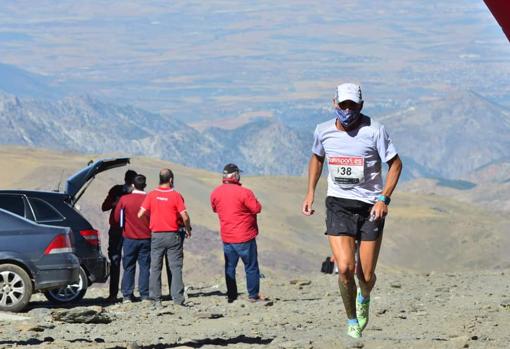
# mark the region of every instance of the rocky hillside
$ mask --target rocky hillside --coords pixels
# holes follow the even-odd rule
[[[411,269],[423,271],[438,270],[470,270],[504,268],[510,267],[510,237],[507,233],[510,221],[504,213],[485,208],[473,201],[461,202],[452,198],[456,196],[448,192],[444,196],[431,193],[417,193],[411,189],[404,191],[403,186],[395,192],[391,205],[381,257],[381,263],[394,267],[404,266]],[[253,189],[263,206],[263,211],[259,218],[260,235],[259,240],[261,263],[264,274],[285,275],[289,273],[313,272],[317,270],[321,260],[330,253],[327,241],[323,233],[325,216],[324,203],[325,187],[324,178],[320,181],[315,204],[316,214],[310,218],[301,214],[301,205],[306,189],[306,177],[243,176],[242,181],[246,186]],[[222,257],[221,244],[218,237],[218,220],[209,207],[209,196],[214,187],[220,183],[220,174],[186,167],[155,159],[135,157],[129,167],[144,174],[148,177],[149,188],[156,186],[159,169],[168,166],[174,170],[177,189],[184,195],[194,227],[194,236],[186,245],[189,261],[185,266],[186,271],[193,271],[197,265],[209,265],[205,270],[213,274],[221,274]],[[31,149],[9,148],[0,148],[0,168],[10,169],[0,172],[0,182],[3,188],[26,188],[54,190],[61,178],[65,179],[91,160],[112,155],[88,156]],[[126,168],[120,168],[99,174],[79,202],[81,211],[103,234],[103,242],[107,229],[107,214],[100,211],[100,205],[110,187],[121,180]]]
[[[495,104],[475,93],[467,91],[461,92],[457,91],[449,93],[442,99],[419,105],[381,119],[383,123],[387,125],[392,137],[398,145],[402,155],[408,157],[438,177],[453,179],[465,177],[470,173],[482,167],[508,158],[510,146],[510,111]]]
[[[177,189],[184,194],[194,228],[192,238],[185,243],[184,275],[189,307],[181,308],[164,299],[164,309],[154,310],[147,303],[109,304],[103,301],[108,289],[99,285],[90,289],[78,308],[54,308],[40,295],[36,295],[26,312],[16,315],[0,313],[0,348],[31,348],[35,346],[62,348],[216,348],[228,346],[234,348],[375,348],[389,349],[400,348],[504,348],[509,339],[509,304],[507,275],[510,271],[508,226],[510,222],[505,214],[483,209],[475,202],[462,203],[453,199],[451,194],[417,193],[398,190],[393,197],[378,268],[378,283],[373,295],[370,322],[361,340],[354,341],[344,336],[344,311],[341,304],[335,275],[323,275],[318,272],[320,263],[330,252],[324,234],[324,184],[321,180],[316,203],[317,215],[305,218],[299,211],[307,180],[303,177],[243,177],[243,183],[254,190],[264,207],[260,216],[259,259],[263,275],[261,290],[271,300],[255,305],[246,300],[244,277],[241,266],[238,276],[241,299],[231,304],[226,303],[221,244],[218,237],[218,223],[208,204],[209,193],[219,182],[219,174],[149,158],[135,157],[130,167],[148,176],[150,188],[156,184],[158,169],[169,166],[175,171]],[[0,148],[0,182],[3,188],[55,189],[61,177],[65,178],[94,158],[100,157],[5,146]],[[109,187],[121,180],[125,167],[99,174],[79,202],[80,210],[102,233],[104,243],[107,216],[98,208]]]
[[[1,143],[94,153],[115,152],[130,155],[140,155],[156,157],[193,167],[219,171],[226,162],[235,162],[248,173],[263,174],[303,174],[306,161],[301,140],[294,131],[275,121],[255,121],[245,126],[228,132],[213,128],[201,132],[177,120],[128,106],[119,106],[105,103],[89,97],[69,97],[56,102],[26,99],[0,94],[0,121],[5,127],[0,130]]]
[[[294,108],[290,106],[275,109],[273,118],[254,118],[234,129],[220,128],[209,120],[204,120],[198,129],[191,127],[175,118],[147,112],[130,106],[120,106],[100,101],[90,97],[68,97],[55,102],[20,98],[0,94],[0,121],[5,127],[0,130],[1,143],[94,153],[115,152],[131,155],[141,155],[154,157],[194,167],[217,171],[227,162],[235,162],[249,174],[266,175],[301,175],[305,173],[315,125],[332,117],[327,109]],[[418,178],[474,179],[474,183],[478,183],[473,173],[491,165],[507,160],[510,146],[510,111],[496,105],[473,92],[453,92],[444,98],[415,106],[390,115],[373,117],[385,124],[405,163],[403,180]]]

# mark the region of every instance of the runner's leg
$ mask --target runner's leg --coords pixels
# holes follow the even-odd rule
[[[355,238],[350,236],[333,236],[329,235],[328,238],[331,248],[339,269],[339,278],[338,282],[341,295],[348,319],[356,319],[356,306],[355,302],[356,298],[356,284],[354,279],[355,267]]]
[[[375,270],[377,262],[382,241],[382,234],[374,241],[360,241],[359,256],[356,272],[360,287],[362,296],[367,299],[375,284],[376,280]]]

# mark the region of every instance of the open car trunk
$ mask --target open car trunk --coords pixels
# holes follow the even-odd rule
[[[67,180],[64,192],[69,195],[73,206],[78,201],[97,174],[115,168],[124,166],[130,163],[130,158],[118,158],[114,159],[104,159],[91,162],[84,168],[77,172],[67,179]]]

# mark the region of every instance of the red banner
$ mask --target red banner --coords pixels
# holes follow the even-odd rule
[[[506,0],[484,0],[487,6],[490,10],[497,21],[502,28],[509,41],[510,41],[510,1]]]

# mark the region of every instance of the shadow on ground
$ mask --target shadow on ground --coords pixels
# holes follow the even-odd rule
[[[224,292],[217,290],[213,290],[215,291],[202,291],[198,292],[190,293],[188,295],[189,298],[202,297],[216,296],[221,297],[226,297],[227,294]]]
[[[208,338],[181,343],[167,344],[158,344],[145,346],[141,346],[140,348],[147,349],[162,349],[180,347],[182,346],[194,348],[200,348],[207,345],[226,346],[236,344],[264,345],[270,344],[273,340],[272,338],[252,337],[242,335],[232,338]]]
[[[162,343],[147,345],[140,345],[139,349],[161,349],[181,347],[200,348],[207,345],[226,346],[235,344],[268,345],[273,341],[273,338],[251,337],[242,335],[232,338],[208,338],[179,343]],[[31,339],[24,341],[9,340],[7,341],[0,341],[0,345],[24,346],[35,345],[40,345],[44,343],[50,343],[54,341],[54,338],[48,337],[43,340],[35,339]],[[79,338],[80,339],[69,340],[70,343],[104,343],[104,340],[91,340]],[[126,347],[115,345],[107,349],[126,349]]]

